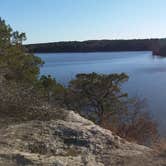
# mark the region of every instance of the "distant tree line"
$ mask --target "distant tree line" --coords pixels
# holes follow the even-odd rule
[[[27,49],[31,52],[36,53],[45,53],[64,52],[98,52],[117,51],[151,51],[155,48],[158,47],[158,39],[134,39],[132,40],[95,40],[79,41],[75,41],[59,42],[47,43],[33,44],[25,45]],[[161,39],[162,41],[162,43],[166,43],[166,39]]]

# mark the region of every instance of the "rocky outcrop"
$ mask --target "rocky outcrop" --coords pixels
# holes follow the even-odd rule
[[[34,121],[18,124],[13,125],[0,129],[0,166],[30,166],[34,165],[53,166],[124,166],[133,166],[144,165],[148,166],[155,165],[163,165],[164,166],[164,162],[160,160],[161,161],[154,160],[152,156],[152,150],[147,147],[128,142],[121,138],[115,135],[111,132],[100,127],[96,125],[90,121],[83,118],[77,114],[71,111],[60,110],[64,116],[56,120],[44,121]]]

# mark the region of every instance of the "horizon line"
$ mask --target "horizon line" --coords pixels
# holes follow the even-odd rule
[[[161,40],[166,39],[166,37],[164,38],[165,37],[161,38],[135,38],[121,39],[122,38],[116,39],[94,39],[80,40],[66,40],[58,41],[44,42],[36,42],[32,43],[34,42],[30,43],[26,43],[22,45],[26,45],[41,44],[49,44],[54,43],[69,42],[79,42],[94,41],[113,41],[122,40],[126,41],[135,40]]]

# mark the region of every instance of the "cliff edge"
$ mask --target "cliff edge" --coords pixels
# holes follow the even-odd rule
[[[0,166],[32,166],[36,165],[53,166],[124,166],[145,166],[159,165],[164,166],[164,160],[160,159],[156,160],[155,156],[150,148],[132,143],[130,143],[109,131],[102,128],[96,125],[92,122],[71,111],[62,110],[58,110],[63,116],[57,120],[43,121],[32,121],[20,124],[11,125],[0,129]]]

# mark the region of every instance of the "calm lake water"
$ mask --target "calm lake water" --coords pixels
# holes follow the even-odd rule
[[[109,74],[112,73],[119,73],[124,72],[129,75],[129,80],[123,87],[124,92],[128,92],[131,97],[137,96],[142,99],[146,99],[148,109],[156,120],[158,121],[160,132],[166,136],[166,58],[162,58],[153,56],[151,52],[108,52],[106,53],[100,52],[98,53],[63,53],[41,54],[35,54],[40,57],[45,61],[45,65],[41,69],[41,74],[51,75],[55,77],[57,81],[65,85],[78,73],[88,73],[93,72]]]

